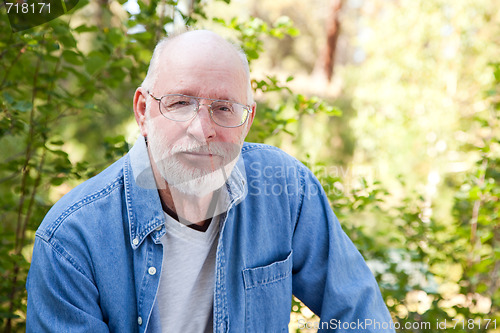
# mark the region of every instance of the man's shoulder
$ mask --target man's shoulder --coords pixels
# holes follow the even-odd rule
[[[258,143],[244,142],[242,149],[242,156],[246,159],[261,159],[272,160],[268,162],[272,162],[274,160],[278,160],[289,163],[300,163],[297,159],[281,149],[277,147],[265,144]]]
[[[300,161],[283,150],[274,146],[269,145],[265,144],[245,142],[242,148],[242,156],[246,163],[262,163],[262,166],[281,166],[294,167],[300,170],[304,171],[308,170],[306,166]]]
[[[312,176],[312,172],[300,161],[281,149],[274,146],[263,144],[245,142],[242,149],[242,155],[245,165],[246,173],[247,177],[254,179],[263,177],[267,180],[292,182],[293,183],[298,181],[302,183],[306,179]]]
[[[106,200],[110,195],[123,187],[123,168],[125,156],[95,176],[83,182],[71,190],[54,204],[47,214],[37,230],[37,234],[49,237],[53,234],[60,224],[73,214],[84,210],[94,203],[98,201]],[[92,208],[92,214],[98,214],[99,212]]]
[[[266,150],[278,152],[282,152],[282,150],[274,146],[269,145],[260,143],[246,142],[244,142],[242,149],[242,153],[246,153],[254,151],[262,151]]]

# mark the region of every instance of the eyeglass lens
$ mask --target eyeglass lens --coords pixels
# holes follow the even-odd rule
[[[169,119],[177,121],[186,121],[194,117],[195,114],[198,110],[200,104],[198,98],[181,95],[166,95],[161,98],[161,112]],[[242,125],[245,122],[248,115],[248,110],[242,105],[238,103],[226,101],[218,101],[216,100],[209,104],[211,112],[211,116],[214,122],[221,126],[230,127],[234,127]]]

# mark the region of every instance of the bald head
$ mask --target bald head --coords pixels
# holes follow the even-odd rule
[[[159,42],[155,48],[146,77],[141,86],[147,90],[153,91],[158,80],[169,75],[169,71],[173,68],[184,67],[193,67],[202,68],[206,71],[212,71],[217,72],[219,68],[229,67],[233,68],[237,75],[241,75],[243,88],[246,92],[246,101],[243,102],[249,105],[253,103],[253,96],[251,87],[248,63],[246,56],[242,50],[237,46],[229,42],[217,34],[213,32],[205,30],[195,30],[172,36],[165,38]],[[214,79],[213,85],[220,82]]]

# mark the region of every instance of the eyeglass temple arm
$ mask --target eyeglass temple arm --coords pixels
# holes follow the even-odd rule
[[[148,89],[147,92],[151,97],[157,101],[161,101],[161,98],[158,98],[153,95]]]

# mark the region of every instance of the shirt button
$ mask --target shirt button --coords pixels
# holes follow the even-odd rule
[[[142,325],[142,317],[139,316],[137,320],[138,324],[138,325]]]
[[[135,245],[138,245],[139,243],[139,242],[138,238],[134,238],[132,242],[134,246]]]
[[[149,267],[148,272],[150,275],[155,275],[156,271],[156,268],[154,267]]]
[[[159,225],[156,229],[156,231],[160,231],[162,228],[161,224],[160,227]]]

